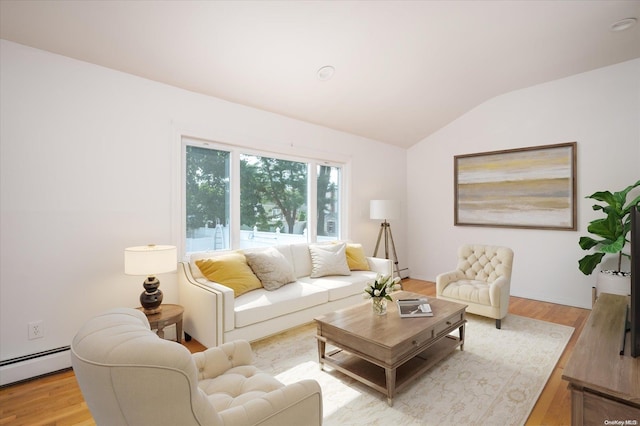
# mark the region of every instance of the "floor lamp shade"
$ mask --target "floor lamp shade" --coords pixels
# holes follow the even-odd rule
[[[400,209],[399,202],[395,200],[370,200],[370,219],[379,219],[386,220],[395,219],[400,216]]]
[[[125,249],[124,258],[124,264],[125,274],[130,275],[138,275],[148,277],[143,283],[144,290],[140,296],[140,302],[146,314],[158,313],[161,309],[161,305],[163,296],[159,288],[160,283],[155,274],[175,271],[177,268],[177,251],[175,246],[150,244],[146,246],[129,247]]]

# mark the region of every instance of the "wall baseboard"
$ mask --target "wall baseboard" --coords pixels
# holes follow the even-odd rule
[[[70,349],[66,348],[65,350],[54,353],[7,364],[0,367],[0,386],[4,386],[10,384],[44,375],[71,367]]]
[[[404,279],[409,278],[410,274],[410,272],[409,268],[403,268],[398,271],[401,278]]]

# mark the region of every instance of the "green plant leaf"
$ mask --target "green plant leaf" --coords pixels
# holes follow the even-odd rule
[[[620,252],[624,246],[625,242],[625,238],[621,235],[618,239],[609,244],[602,244],[598,249],[599,252],[609,253],[611,254],[615,254]]]
[[[606,218],[602,219],[595,220],[591,222],[587,229],[591,233],[608,240],[615,241],[623,231],[623,228],[619,220],[613,214],[609,214]]]
[[[623,190],[618,192],[624,198],[622,199],[626,199],[627,194],[633,189],[639,186],[640,186],[640,179],[633,184],[627,187]]]
[[[580,247],[584,250],[588,250],[592,248],[598,244],[599,242],[590,237],[584,237],[584,236],[580,238],[579,243]]]
[[[630,211],[632,206],[640,206],[640,195],[633,200],[624,208],[623,212],[625,215],[629,213]]]
[[[607,204],[611,206],[616,204],[616,199],[612,193],[608,191],[599,191],[585,198],[587,198],[596,199],[594,200],[606,202]],[[594,208],[595,210],[595,205]]]
[[[581,272],[586,275],[590,275],[598,264],[600,263],[605,254],[603,253],[596,253],[590,254],[585,256],[579,260],[579,268]]]

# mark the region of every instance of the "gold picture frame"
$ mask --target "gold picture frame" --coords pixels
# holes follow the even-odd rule
[[[454,226],[478,226],[562,230],[576,230],[576,142],[556,144],[454,156]]]

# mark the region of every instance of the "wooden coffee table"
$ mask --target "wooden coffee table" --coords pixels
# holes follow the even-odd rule
[[[434,313],[434,317],[400,318],[395,299],[425,298],[424,295],[402,291],[391,294],[395,302],[389,302],[387,314],[380,316],[372,313],[371,301],[331,313],[316,318],[319,362],[321,368],[327,365],[361,382],[386,395],[388,403],[392,407],[394,395],[413,381],[439,361],[450,354],[458,347],[463,351],[466,318],[465,305],[429,297],[428,301]],[[327,343],[334,346],[336,350],[325,353]],[[458,328],[459,337],[448,334]]]

